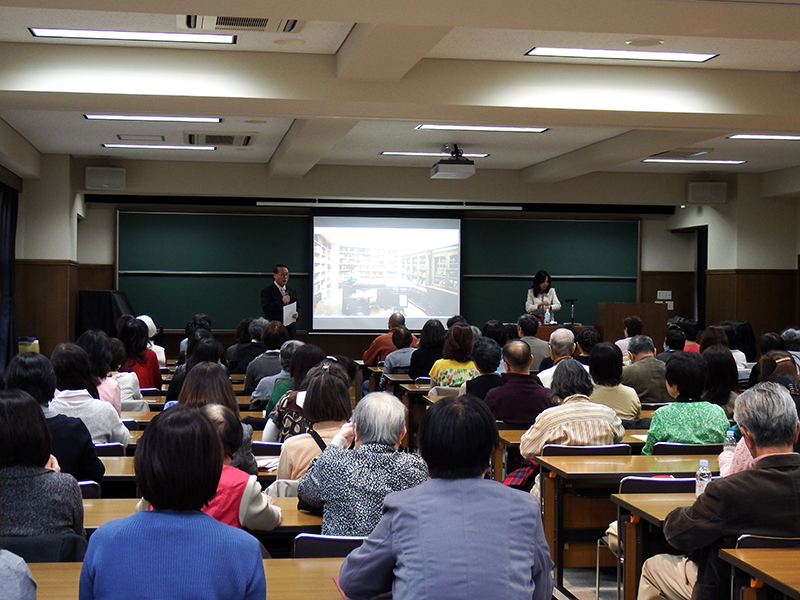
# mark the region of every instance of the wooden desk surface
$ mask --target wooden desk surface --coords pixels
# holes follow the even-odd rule
[[[519,446],[521,442],[521,437],[528,429],[507,429],[505,430],[500,430],[499,433],[500,440],[502,444],[513,447],[515,446]]]
[[[341,595],[333,580],[338,574],[343,559],[338,558],[322,559],[268,559],[263,561],[267,584],[267,600],[341,600]],[[37,584],[37,595],[40,600],[75,600],[78,596],[79,580],[82,563],[30,563],[29,567]]]
[[[396,373],[398,374],[391,373],[393,374],[382,374],[386,379],[394,383],[401,383],[406,382],[410,383],[414,381],[411,378],[408,374],[404,374]]]
[[[161,413],[157,411],[141,412],[129,412],[123,411],[121,415],[121,419],[131,419],[138,421],[148,422],[153,419],[157,415]],[[263,418],[263,411],[240,411],[239,415],[240,418],[251,417]]]
[[[656,410],[646,410],[642,409],[641,412],[640,418],[652,418],[653,414]]]
[[[118,457],[105,457],[100,457],[105,467],[105,472],[103,479],[109,480],[114,479],[131,479],[135,476],[133,467],[134,461],[134,457],[130,456]]]
[[[641,475],[646,476],[658,474],[685,475],[692,475],[697,471],[699,458],[708,459],[712,472],[718,473],[719,469],[717,458],[709,455],[682,455],[640,456],[558,456],[536,457],[540,465],[566,479],[599,480],[617,480],[628,475]]]
[[[429,391],[432,386],[427,384],[423,385],[412,383],[401,383],[397,386],[405,393],[411,395],[423,395]]]
[[[88,530],[93,530],[105,523],[112,520],[129,516],[134,513],[138,498],[104,498],[100,499],[87,499],[83,500],[84,512],[84,527]],[[297,498],[274,498],[275,505],[280,507],[282,512],[281,524],[273,531],[288,533],[294,531],[320,532],[323,517],[299,511],[297,507]]]
[[[611,500],[626,510],[659,527],[663,527],[664,520],[671,511],[678,507],[691,506],[695,500],[695,493],[648,493],[638,494],[611,494]]]
[[[762,581],[767,585],[796,600],[800,598],[800,571],[797,567],[800,562],[800,549],[752,548],[745,549],[722,549],[719,554],[720,558],[737,568]]]

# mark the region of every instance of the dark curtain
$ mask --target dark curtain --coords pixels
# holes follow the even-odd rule
[[[7,364],[18,352],[15,305],[15,247],[18,205],[18,195],[17,191],[0,184],[0,375],[4,370]]]

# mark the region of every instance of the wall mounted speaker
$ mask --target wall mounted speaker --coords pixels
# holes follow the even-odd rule
[[[721,204],[726,202],[727,186],[726,182],[715,182],[706,181],[702,182],[688,182],[687,202],[693,204]]]
[[[126,171],[124,168],[102,167],[86,167],[85,172],[85,189],[90,190],[124,190],[126,182]]]

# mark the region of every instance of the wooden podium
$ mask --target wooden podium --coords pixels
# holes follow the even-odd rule
[[[604,341],[612,342],[623,337],[623,322],[626,317],[636,314],[643,322],[642,334],[652,337],[656,350],[661,348],[667,327],[667,310],[665,304],[649,303],[597,303],[595,326]]]

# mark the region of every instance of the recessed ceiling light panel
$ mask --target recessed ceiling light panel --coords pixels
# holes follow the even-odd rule
[[[43,28],[28,28],[34,37],[67,39],[82,39],[124,41],[166,42],[183,43],[223,44],[235,44],[238,36],[226,34],[208,34],[124,31],[55,29]]]
[[[391,156],[401,156],[424,157],[449,158],[453,155],[449,152],[425,152],[403,151],[383,151],[380,155]],[[484,158],[490,155],[487,153],[466,153],[466,152],[461,155],[464,158]]]
[[[177,116],[145,115],[120,115],[98,114],[85,114],[84,117],[88,120],[121,121],[161,122],[207,123],[221,123],[223,118],[215,117]]]
[[[217,150],[215,146],[164,145],[148,144],[117,144],[112,143],[108,144],[102,144],[103,148],[116,149],[159,150],[191,150],[210,151]]]
[[[524,127],[502,126],[459,125],[429,124],[420,124],[415,127],[415,130],[457,131],[495,132],[510,132],[533,133],[541,133],[547,131],[548,128],[542,127]]]
[[[719,55],[715,54],[681,53],[673,52],[593,49],[541,47],[534,47],[525,55],[544,57],[587,59],[608,59],[677,62],[703,63]]]
[[[732,160],[710,159],[686,159],[664,158],[646,158],[641,161],[645,163],[661,163],[684,164],[703,164],[726,165],[737,165],[744,164],[746,160]]]
[[[800,135],[765,134],[736,134],[729,136],[729,139],[759,140],[768,140],[791,141],[800,141]]]

